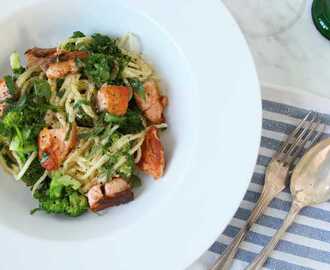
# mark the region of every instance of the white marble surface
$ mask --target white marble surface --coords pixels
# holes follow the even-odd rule
[[[297,88],[330,98],[330,42],[319,34],[313,24],[311,16],[311,6],[312,0],[307,0],[305,5],[302,0],[222,0],[242,27],[245,36],[248,42],[254,58],[260,80],[264,82]],[[264,20],[271,9],[263,12],[258,5],[258,1],[263,1],[268,3],[266,9],[272,5],[277,5],[273,8],[280,10],[280,14],[271,21]],[[270,31],[278,26],[282,32],[274,35],[267,36],[257,35],[262,30],[269,29]],[[293,12],[299,12],[301,2],[304,4],[302,13],[300,17],[294,16]],[[286,24],[290,25],[284,29],[281,27]],[[254,31],[250,29],[259,29],[259,31]],[[296,18],[292,22],[290,18]],[[247,22],[244,27],[243,22]],[[247,29],[251,31],[244,31]]]
[[[269,84],[274,84],[287,87],[289,91],[306,91],[321,96],[330,98],[330,42],[319,34],[313,24],[311,16],[311,0],[222,0],[234,16],[241,28],[247,40],[254,58],[259,78],[261,82]],[[218,256],[208,251],[196,262],[191,265],[187,270],[208,270]],[[263,1],[267,2],[268,7],[275,3],[275,9],[279,10],[278,16],[272,17],[270,21],[266,19],[270,10],[263,12],[259,5],[259,1]],[[275,35],[264,34],[270,32],[274,32],[274,28],[280,31],[275,31]],[[236,265],[236,269],[243,269],[244,265]],[[303,9],[301,11],[299,4],[304,3]],[[300,12],[299,16],[293,15]]]

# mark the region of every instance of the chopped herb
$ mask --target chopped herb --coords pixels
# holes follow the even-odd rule
[[[86,139],[97,136],[102,133],[105,129],[104,127],[96,127],[94,128],[93,129],[93,130],[79,134],[79,138],[82,139]]]
[[[106,113],[104,117],[104,121],[108,123],[121,123],[125,121],[126,119],[126,117],[124,116],[120,116],[114,115],[110,113]]]
[[[38,207],[39,208],[35,208],[30,211],[30,215],[32,215],[36,213],[37,211],[41,211],[42,209]]]
[[[132,88],[137,95],[139,95],[145,102],[146,97],[145,96],[145,90],[143,85],[141,81],[137,79],[128,79],[129,82]]]
[[[66,142],[70,137],[70,136],[72,129],[72,123],[69,123],[69,127],[67,133],[66,131],[65,140]]]
[[[59,89],[61,88],[64,82],[64,79],[60,78],[56,80],[56,88]]]
[[[44,171],[44,169],[42,168],[38,158],[35,158],[31,164],[28,169],[25,173],[22,178],[22,180],[27,186],[31,186],[35,184],[38,179],[43,175]],[[44,162],[43,159],[41,162]],[[44,154],[43,157],[44,159]]]
[[[110,57],[107,56],[102,54],[92,54],[84,60],[84,74],[98,86],[110,80],[111,70],[111,66]]]
[[[94,122],[93,118],[92,118],[88,115],[80,108],[76,114],[76,120],[77,124],[81,127],[94,127]]]
[[[80,100],[76,101],[73,107],[74,109],[78,109],[79,108],[83,105],[90,105],[90,102],[86,100]]]
[[[104,121],[107,123],[116,124],[120,125],[118,131],[122,133],[122,134],[137,133],[143,130],[144,128],[142,117],[141,113],[138,111],[128,110],[126,114],[123,116],[116,116],[109,113],[104,114]]]
[[[8,75],[4,77],[5,82],[10,94],[13,96],[15,95],[16,91],[14,80],[12,76]]]
[[[49,99],[51,95],[50,85],[49,84],[46,80],[42,80],[38,79],[39,80],[35,80],[33,84],[35,93],[36,96],[41,97],[46,97],[44,98]]]
[[[81,31],[76,31],[72,33],[74,34],[70,37],[72,38],[76,38],[85,37],[85,33],[84,35]]]

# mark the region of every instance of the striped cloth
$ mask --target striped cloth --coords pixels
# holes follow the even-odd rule
[[[207,270],[212,265],[246,221],[255,205],[262,189],[264,178],[265,169],[280,144],[310,109],[321,113],[324,121],[327,126],[323,136],[327,136],[330,132],[330,100],[312,95],[304,92],[293,91],[289,92],[274,86],[265,86],[262,91],[263,101],[263,125],[261,145],[257,162],[249,188],[240,206],[230,224],[207,252],[188,269],[193,270]],[[265,264],[263,269],[290,270],[308,270],[312,269],[325,270],[330,270],[330,201],[321,205],[305,208],[301,213]],[[276,230],[280,227],[289,210],[291,203],[291,195],[288,187],[273,200],[264,214],[249,233],[246,240],[242,243],[233,265],[232,270],[241,270],[245,268],[267,243]]]

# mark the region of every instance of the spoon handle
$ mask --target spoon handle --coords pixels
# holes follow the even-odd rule
[[[210,270],[229,270],[231,266],[233,260],[241,242],[244,240],[249,230],[252,226],[258,219],[265,210],[274,197],[281,191],[275,188],[265,188],[261,194],[257,203],[245,225],[241,229],[232,242],[227,248],[224,253]]]
[[[294,201],[288,214],[283,223],[281,227],[276,233],[271,240],[267,245],[261,252],[246,269],[247,270],[256,270],[261,269],[263,265],[282,237],[286,231],[291,225],[295,219],[295,218],[300,211],[304,206],[303,204],[296,201]]]

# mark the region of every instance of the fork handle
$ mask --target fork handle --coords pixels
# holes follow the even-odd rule
[[[258,219],[267,207],[272,200],[281,190],[274,188],[265,188],[261,194],[256,205],[246,223],[235,237],[231,244],[227,248],[222,256],[218,260],[216,263],[210,270],[226,270],[230,269],[233,260],[236,254],[240,244],[245,238],[249,230],[252,226]]]
[[[294,201],[288,214],[283,223],[281,227],[276,233],[271,240],[267,245],[261,252],[245,270],[254,270],[261,269],[263,265],[282,237],[288,228],[290,227],[294,220],[297,215],[304,206],[303,204],[296,201]]]

